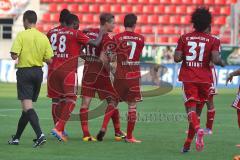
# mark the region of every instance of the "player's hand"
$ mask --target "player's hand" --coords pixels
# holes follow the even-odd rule
[[[232,82],[233,77],[234,76],[230,73],[227,78],[226,81],[226,85],[227,87],[228,82]]]

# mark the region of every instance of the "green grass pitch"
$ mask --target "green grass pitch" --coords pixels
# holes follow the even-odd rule
[[[18,119],[20,115],[20,104],[16,97],[16,84],[6,84],[0,83],[0,160],[24,160],[28,159],[35,160],[74,160],[78,159],[97,160],[119,159],[124,160],[183,160],[232,160],[235,155],[240,155],[240,150],[234,146],[240,142],[240,137],[239,130],[237,126],[237,120],[236,111],[229,107],[234,99],[237,89],[223,89],[219,90],[219,95],[215,97],[216,115],[214,126],[213,135],[205,137],[205,148],[203,152],[197,152],[195,149],[195,143],[192,144],[191,152],[184,154],[180,153],[185,137],[185,131],[187,127],[187,122],[180,89],[175,89],[168,94],[156,97],[145,98],[143,102],[138,105],[139,121],[136,125],[134,135],[139,139],[144,141],[140,144],[127,144],[124,142],[114,142],[112,122],[109,126],[107,134],[103,142],[81,142],[82,134],[79,121],[72,121],[67,124],[67,129],[70,138],[67,143],[59,142],[49,134],[53,126],[51,115],[51,101],[46,96],[46,86],[43,86],[39,99],[35,106],[40,118],[40,122],[43,130],[47,136],[47,144],[37,149],[32,148],[32,139],[36,137],[29,124],[24,132],[19,146],[10,146],[7,143],[11,135],[15,133]],[[102,117],[89,121],[91,134],[96,135],[101,125]],[[128,108],[124,103],[119,106],[121,112],[122,130],[126,130],[126,125],[125,114]],[[206,116],[206,107],[201,118],[201,126],[205,126]],[[79,99],[76,108],[74,112],[78,112],[80,105]],[[98,102],[94,101],[91,107],[94,108]]]

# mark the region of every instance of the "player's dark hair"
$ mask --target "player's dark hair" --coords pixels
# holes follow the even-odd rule
[[[28,20],[29,23],[36,24],[37,20],[37,15],[35,11],[31,10],[28,10],[24,12],[23,17],[23,21]]]
[[[202,32],[209,27],[210,27],[212,20],[212,16],[209,10],[209,9],[202,7],[201,8],[197,8],[192,14],[191,17],[191,21],[193,24],[193,26],[197,31]]]
[[[72,25],[75,21],[79,21],[79,19],[77,15],[73,14],[72,15],[71,13],[67,15],[66,20],[66,24],[67,26]]]
[[[132,14],[127,14],[124,18],[124,27],[132,27],[136,24],[137,20],[137,16],[135,14],[131,13]]]
[[[114,19],[114,15],[110,13],[102,13],[100,16],[100,24],[103,25],[107,22],[111,22],[112,19]]]
[[[71,12],[67,9],[63,9],[60,13],[59,22],[62,23],[66,23],[66,18],[70,13]]]

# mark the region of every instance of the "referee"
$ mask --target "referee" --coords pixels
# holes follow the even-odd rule
[[[50,63],[53,56],[53,52],[51,46],[47,37],[42,33],[35,28],[37,20],[37,16],[35,12],[31,10],[29,10],[24,13],[23,18],[23,22],[25,30],[17,34],[17,36],[13,43],[10,53],[13,60],[15,60],[18,58],[17,70],[16,74],[17,78],[17,86],[18,98],[21,102],[22,108],[22,114],[19,120],[16,133],[8,143],[12,145],[18,145],[21,136],[28,122],[30,123],[37,137],[34,141],[34,148],[43,144],[47,141],[41,129],[39,122],[38,116],[33,107],[33,103],[31,102],[36,102],[40,91],[41,85],[43,78],[43,72],[42,70],[43,62]]]

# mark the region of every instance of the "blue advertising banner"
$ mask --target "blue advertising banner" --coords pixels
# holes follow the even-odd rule
[[[180,64],[163,64],[159,69],[158,75],[157,73],[158,80],[170,83],[171,84],[175,87],[181,87],[181,82],[178,81],[178,74],[180,66]],[[11,60],[0,60],[0,82],[16,82],[16,73],[15,62]],[[237,69],[239,69],[239,66],[234,65],[230,65],[223,68],[217,66],[216,68],[217,80],[217,84],[218,88],[226,88],[225,84],[227,76],[229,73]],[[155,64],[149,63],[141,63],[141,67],[142,83],[144,85],[152,85],[153,83],[153,78],[151,74],[151,70],[153,69],[154,65]],[[232,83],[228,84],[227,88],[238,88],[240,81],[240,76],[236,77],[234,77]],[[81,83],[82,76],[83,66],[79,66],[78,70],[78,74],[79,82]],[[44,75],[44,79],[43,81],[45,84],[47,77],[47,68],[46,64],[43,68]]]

